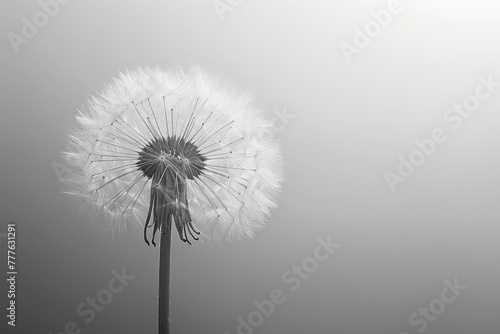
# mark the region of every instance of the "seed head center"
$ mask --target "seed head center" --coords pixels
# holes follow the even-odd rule
[[[160,138],[152,140],[139,151],[139,158],[137,164],[138,168],[150,179],[159,170],[170,169],[170,171],[189,179],[193,179],[203,173],[206,158],[201,154],[197,146],[192,143],[181,138],[174,137]]]

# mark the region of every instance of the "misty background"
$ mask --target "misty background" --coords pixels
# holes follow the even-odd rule
[[[144,65],[172,66],[198,63],[249,88],[280,130],[275,136],[282,144],[286,161],[286,179],[279,203],[265,229],[247,243],[215,246],[185,245],[174,235],[172,255],[171,316],[173,333],[237,333],[238,317],[246,320],[257,309],[253,302],[270,298],[271,290],[280,289],[286,298],[261,325],[250,328],[256,333],[419,333],[500,333],[499,207],[500,191],[500,86],[493,86],[491,93],[456,129],[442,118],[446,111],[475,93],[481,77],[500,81],[499,6],[497,1],[401,0],[398,5],[390,1],[262,1],[211,0],[169,1],[62,1],[44,23],[40,2],[32,0],[0,2],[2,102],[0,125],[0,248],[6,260],[6,223],[17,222],[17,324],[15,328],[6,325],[7,285],[1,280],[1,333],[60,333],[73,320],[82,333],[156,333],[157,250],[146,246],[138,229],[113,239],[75,213],[61,189],[60,176],[71,172],[71,167],[62,165],[59,152],[65,148],[65,131],[87,99],[102,89],[118,72]],[[401,155],[406,160],[418,147],[414,142],[431,138],[434,128],[441,128],[447,136],[414,172],[392,190],[385,176],[388,171],[398,176]],[[318,239],[329,237],[341,246],[293,291],[281,276],[313,255]],[[92,319],[77,314],[77,307],[108,287],[113,270],[122,271],[135,277]],[[427,319],[419,313],[419,307],[428,307],[455,278],[468,288],[434,318],[412,326],[409,319]],[[30,38],[22,37],[26,21],[43,23]],[[374,13],[390,8],[396,12],[377,25]],[[374,29],[367,38],[356,36],[368,26]],[[5,278],[7,269],[3,259],[2,271]]]

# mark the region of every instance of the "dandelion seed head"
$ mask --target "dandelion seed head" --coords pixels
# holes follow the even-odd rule
[[[77,123],[68,133],[68,149],[62,153],[68,164],[76,166],[75,171],[65,182],[65,190],[81,203],[90,220],[99,220],[104,228],[118,230],[131,226],[144,227],[145,242],[154,241],[155,231],[161,231],[166,223],[175,225],[182,241],[199,240],[206,242],[241,241],[254,237],[256,231],[263,227],[272,209],[276,208],[276,197],[283,179],[283,160],[280,146],[262,133],[272,131],[270,122],[263,119],[260,109],[255,106],[252,95],[235,83],[208,73],[196,65],[186,71],[176,68],[166,71],[156,68],[143,68],[119,74],[101,93],[91,98],[87,106],[76,114]],[[152,231],[153,238],[146,237],[146,231]]]

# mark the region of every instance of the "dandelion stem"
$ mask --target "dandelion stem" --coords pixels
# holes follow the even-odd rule
[[[158,334],[170,334],[170,268],[171,246],[171,221],[163,223],[164,230],[162,230],[160,244],[159,273],[159,292],[158,315]]]

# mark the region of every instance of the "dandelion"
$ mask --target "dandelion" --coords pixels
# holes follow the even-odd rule
[[[282,182],[282,157],[280,147],[267,136],[273,130],[271,122],[262,118],[260,110],[254,106],[252,96],[242,88],[229,81],[207,73],[197,66],[191,66],[186,73],[179,68],[163,71],[157,68],[142,68],[120,75],[97,97],[92,98],[85,109],[77,114],[77,123],[68,133],[69,148],[63,154],[67,162],[80,168],[65,181],[65,191],[78,199],[91,220],[100,220],[104,229],[121,230],[131,225],[139,225],[143,230],[145,244],[156,246],[156,234],[160,231],[159,296],[159,333],[169,333],[169,296],[171,231],[174,224],[181,240],[190,244],[195,241],[214,243],[225,241],[242,241],[252,238],[264,224],[272,209],[276,207],[275,197]]]

